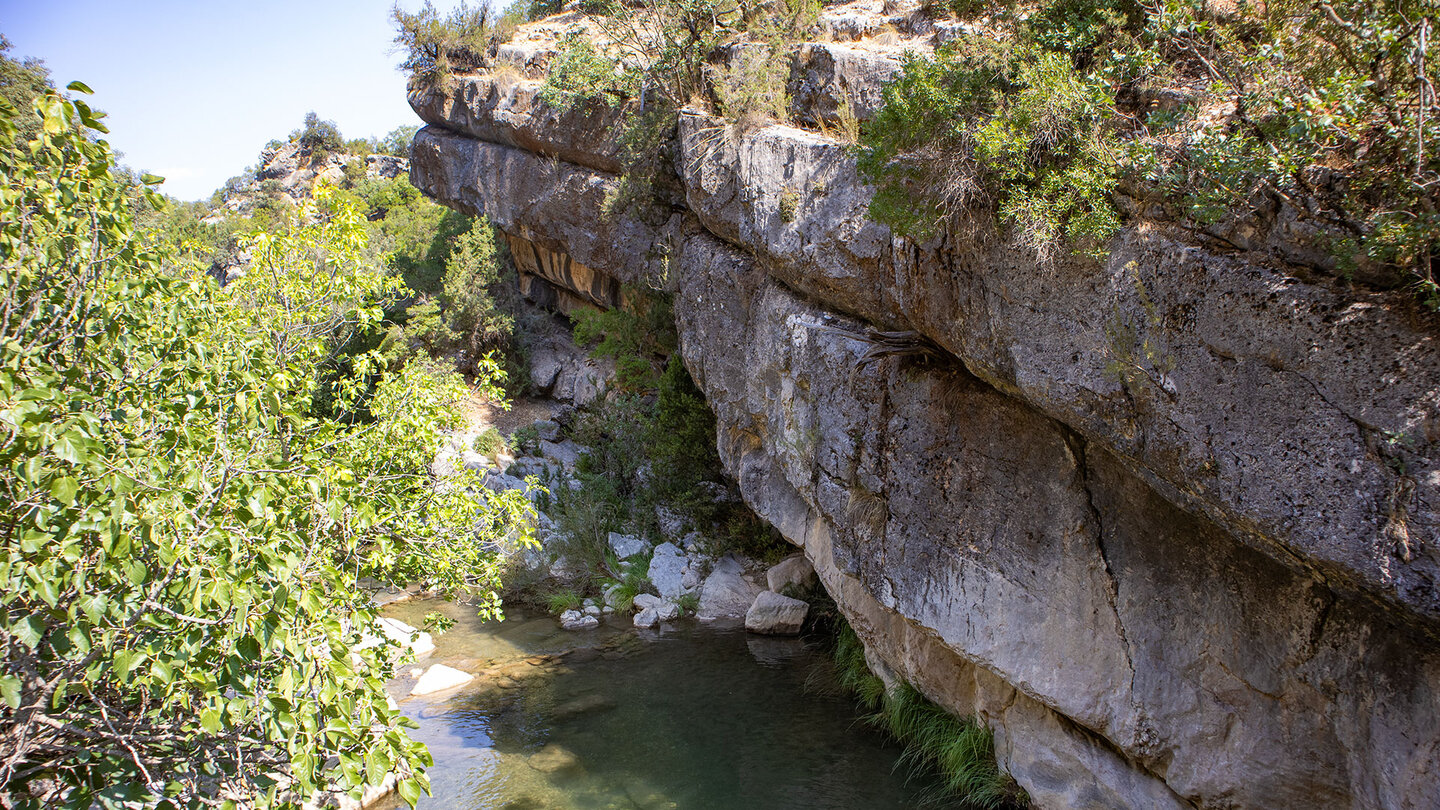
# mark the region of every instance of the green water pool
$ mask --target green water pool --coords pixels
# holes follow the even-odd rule
[[[656,631],[637,630],[618,618],[590,631],[561,632],[552,618],[514,613],[504,622],[480,623],[469,608],[437,601],[416,601],[389,606],[385,613],[419,627],[426,612],[437,609],[456,619],[456,626],[437,639],[437,649],[423,664],[444,663],[481,674],[474,682],[448,693],[400,699],[401,710],[420,723],[415,736],[428,745],[436,762],[430,773],[434,795],[419,802],[423,810],[739,810],[745,808],[788,810],[869,810],[921,807],[934,785],[895,768],[900,750],[857,720],[854,705],[836,690],[824,651],[811,642],[748,635],[740,628],[680,622]],[[408,691],[409,670],[393,686],[397,697]]]

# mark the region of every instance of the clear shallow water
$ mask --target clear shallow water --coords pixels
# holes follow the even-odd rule
[[[681,623],[659,632],[636,630],[617,620],[594,631],[560,632],[552,618],[514,614],[504,623],[480,623],[466,607],[423,601],[390,606],[385,612],[419,627],[427,610],[441,610],[457,620],[455,628],[437,638],[437,650],[425,663],[444,663],[482,675],[465,687],[438,695],[401,699],[402,710],[421,724],[414,735],[429,746],[436,763],[429,771],[435,796],[420,801],[423,810],[762,810],[875,810],[917,807],[929,784],[907,783],[903,773],[892,771],[900,751],[856,720],[853,704],[835,691],[823,653],[797,640],[754,637],[739,629]],[[404,677],[395,691],[408,691]]]

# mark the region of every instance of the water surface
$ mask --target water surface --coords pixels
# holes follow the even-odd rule
[[[418,626],[428,610],[441,610],[457,620],[456,627],[437,639],[437,650],[425,663],[444,663],[481,674],[472,684],[449,693],[401,699],[400,707],[421,724],[414,736],[428,745],[436,762],[429,772],[435,797],[420,800],[422,810],[728,810],[746,808],[785,810],[879,810],[917,807],[929,785],[910,782],[894,768],[899,750],[856,720],[854,705],[836,691],[822,651],[799,640],[757,637],[742,630],[683,622],[654,631],[640,631],[617,619],[594,631],[561,632],[552,618],[514,613],[502,623],[480,623],[468,608],[433,600],[390,605],[386,613]],[[395,692],[407,690],[403,677]]]

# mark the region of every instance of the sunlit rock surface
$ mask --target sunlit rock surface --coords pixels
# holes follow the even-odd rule
[[[676,139],[683,202],[629,215],[602,217],[605,196],[616,187],[612,118],[558,114],[536,105],[534,70],[507,90],[497,76],[461,77],[440,92],[411,93],[412,104],[431,125],[415,139],[411,179],[428,194],[464,211],[485,214],[510,237],[544,250],[550,267],[583,267],[573,295],[590,300],[609,283],[650,283],[673,291],[684,360],[718,416],[718,447],[749,505],[798,545],[881,666],[957,712],[977,714],[996,731],[998,757],[1041,807],[1440,807],[1440,601],[1436,511],[1440,474],[1440,366],[1433,321],[1396,294],[1349,290],[1295,271],[1268,255],[1209,249],[1157,225],[1125,230],[1106,262],[1040,261],[989,235],[914,245],[867,218],[869,195],[846,145],[815,132],[776,124],[742,133],[696,110],[682,113]],[[806,55],[811,107],[826,115],[822,90],[836,70],[877,78],[890,54],[869,22],[879,3],[827,7],[853,59],[843,68],[834,43]],[[734,575],[701,595],[727,593],[742,616],[760,589]],[[914,333],[910,357],[875,355],[875,331]],[[901,27],[904,39],[944,34]]]

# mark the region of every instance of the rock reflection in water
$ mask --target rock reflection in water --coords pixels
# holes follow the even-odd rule
[[[716,629],[684,623],[641,634],[617,619],[593,631],[563,632],[551,618],[515,615],[504,623],[481,624],[466,607],[430,601],[390,605],[386,613],[418,626],[427,611],[441,609],[457,621],[424,664],[441,663],[477,673],[477,679],[454,691],[400,700],[401,710],[421,723],[414,736],[428,744],[436,763],[429,771],[435,796],[420,800],[423,810],[730,810],[734,808],[866,810],[915,807],[928,786],[894,771],[898,751],[855,720],[854,706],[815,678],[828,672],[821,652],[797,640],[749,636],[736,628]]]

